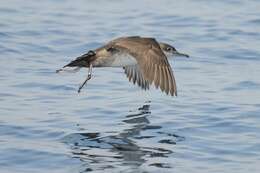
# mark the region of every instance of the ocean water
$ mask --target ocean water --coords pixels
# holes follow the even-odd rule
[[[227,0],[213,1],[200,0],[196,1],[188,0],[178,1],[164,0],[160,1],[138,0],[113,0],[109,1],[101,0],[92,1],[52,0],[39,1],[33,0],[1,0],[0,6],[0,173],[47,173],[119,172],[134,173],[156,172],[231,173],[258,173],[260,169],[260,24],[260,1]],[[146,92],[128,82],[121,68],[104,68],[94,69],[92,78],[79,95],[76,90],[87,75],[86,68],[75,74],[56,74],[55,70],[61,67],[76,57],[107,42],[116,37],[129,35],[149,36],[174,45],[178,51],[191,55],[189,59],[178,57],[170,61],[177,81],[178,97],[170,97],[153,88]]]

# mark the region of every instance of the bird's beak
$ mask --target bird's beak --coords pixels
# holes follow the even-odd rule
[[[176,56],[179,56],[188,58],[191,57],[187,54],[181,53],[177,51],[176,50],[173,54]]]

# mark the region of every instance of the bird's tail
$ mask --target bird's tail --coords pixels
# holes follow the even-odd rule
[[[75,72],[79,71],[80,68],[85,67],[89,67],[90,63],[91,62],[95,59],[95,55],[96,55],[94,51],[90,50],[89,52],[78,57],[74,60],[69,63],[62,68],[58,70],[55,71],[58,73],[64,71],[71,72]],[[71,68],[67,68],[69,67],[77,67],[72,69]]]

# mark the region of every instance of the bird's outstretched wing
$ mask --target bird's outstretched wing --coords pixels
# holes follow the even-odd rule
[[[109,45],[117,49],[126,51],[137,60],[137,68],[130,67],[124,67],[127,75],[130,80],[133,79],[134,84],[134,74],[138,74],[142,76],[140,80],[145,80],[144,85],[141,81],[140,85],[141,87],[146,85],[146,80],[150,84],[154,83],[157,89],[159,86],[162,91],[173,96],[176,95],[177,97],[177,89],[175,79],[170,65],[165,55],[161,49],[157,41],[153,38],[145,38],[136,36],[134,37],[122,37],[117,39],[110,42]]]
[[[149,85],[150,85],[148,81],[146,80],[142,74],[142,73],[138,65],[135,65],[131,66],[127,66],[123,67],[124,70],[130,82],[132,81],[135,85],[136,82],[141,88],[145,90],[149,89]]]

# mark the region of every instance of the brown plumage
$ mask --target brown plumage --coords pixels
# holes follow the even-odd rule
[[[117,49],[121,49],[126,51],[136,59],[138,65],[127,67],[129,66],[125,66],[125,72],[128,78],[130,79],[131,74],[128,69],[130,68],[135,71],[138,85],[147,90],[150,84],[154,83],[157,88],[159,86],[162,91],[172,95],[177,95],[177,89],[175,79],[170,65],[168,61],[166,56],[161,49],[157,41],[153,38],[127,37],[129,38],[120,38],[113,41],[108,44],[108,45],[113,47]]]
[[[159,43],[153,38],[148,38],[136,36],[131,37],[121,37],[111,41],[107,44],[95,50],[81,56],[64,67],[91,67],[123,67],[124,70],[129,80],[135,83],[143,89],[147,90],[151,84],[154,84],[156,88],[160,87],[161,91],[162,91],[173,96],[177,96],[177,90],[176,83],[172,69],[169,63],[165,53],[169,53],[168,52],[189,57],[185,54],[178,53],[175,48],[167,44],[163,43]],[[89,80],[91,76],[89,73]]]

